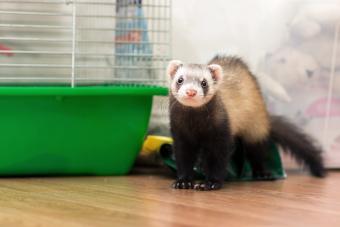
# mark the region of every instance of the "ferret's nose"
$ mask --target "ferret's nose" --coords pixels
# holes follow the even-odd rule
[[[193,89],[190,89],[186,90],[186,92],[187,96],[192,97],[194,97],[197,93],[197,91]]]

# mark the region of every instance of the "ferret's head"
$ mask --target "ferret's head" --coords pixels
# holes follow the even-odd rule
[[[208,65],[190,64],[184,64],[178,60],[172,60],[169,64],[167,69],[167,73],[171,81],[170,86],[170,91],[172,94],[182,105],[192,107],[198,107],[202,106],[210,101],[215,94],[221,81],[223,77],[222,66],[215,64]]]

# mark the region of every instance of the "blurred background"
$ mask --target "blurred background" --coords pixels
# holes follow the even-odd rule
[[[173,29],[172,33],[173,47],[173,57],[188,62],[194,62],[205,63],[217,53],[241,56],[248,64],[259,80],[271,112],[288,116],[292,120],[314,136],[321,142],[326,151],[326,158],[328,167],[340,167],[340,53],[339,44],[340,0],[277,0],[273,1],[259,0],[242,0],[238,1],[226,0],[197,1],[191,0],[184,1],[173,0]]]
[[[165,66],[172,57],[187,62],[204,63],[217,54],[238,55],[245,60],[258,79],[271,112],[287,116],[313,136],[320,142],[326,151],[327,166],[336,168],[340,168],[340,75],[339,40],[340,0],[255,0],[212,0],[208,1],[198,0],[116,0],[52,0],[18,0],[12,1],[0,0],[0,82],[4,84],[45,84],[78,86],[119,83],[124,84],[166,86]],[[167,97],[155,97],[149,134],[169,135]]]

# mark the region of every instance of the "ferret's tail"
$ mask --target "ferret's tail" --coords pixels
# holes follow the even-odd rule
[[[321,155],[322,151],[320,147],[316,146],[313,139],[308,135],[302,132],[302,130],[284,118],[277,116],[271,116],[271,136],[272,140],[282,147],[285,152],[289,151],[292,156],[300,163],[308,167],[312,175],[319,177],[323,177],[326,175],[326,171],[324,167],[323,159]]]

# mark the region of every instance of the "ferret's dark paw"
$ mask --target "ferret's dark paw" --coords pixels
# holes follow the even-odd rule
[[[253,174],[254,181],[255,180],[268,181],[275,180],[275,178],[271,172],[267,171],[255,171]]]
[[[175,181],[172,185],[173,188],[176,189],[193,189],[194,184],[193,181],[189,180],[179,179]]]
[[[223,184],[222,182],[216,181],[203,181],[205,182],[198,183],[194,185],[194,189],[197,190],[202,191],[217,190],[222,188]]]

